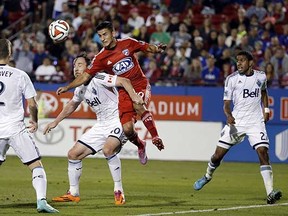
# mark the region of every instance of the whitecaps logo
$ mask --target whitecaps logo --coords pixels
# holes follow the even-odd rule
[[[119,61],[115,64],[114,63],[113,69],[112,69],[115,74],[116,75],[120,75],[128,71],[135,66],[134,65],[134,64],[131,57],[126,57],[128,58],[125,58]]]
[[[280,159],[278,160],[284,161],[288,159],[288,129],[276,135],[275,144],[275,150],[276,156]]]

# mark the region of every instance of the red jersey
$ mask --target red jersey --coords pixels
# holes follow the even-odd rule
[[[121,39],[117,40],[115,48],[109,49],[103,48],[93,59],[91,63],[87,68],[86,72],[93,76],[98,72],[103,71],[108,73],[117,75],[129,79],[134,87],[144,82],[147,83],[148,81],[143,72],[140,66],[138,61],[135,56],[135,53],[141,51],[146,51],[149,45],[148,43],[130,38]]]

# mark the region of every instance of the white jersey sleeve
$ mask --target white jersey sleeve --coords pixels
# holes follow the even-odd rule
[[[116,85],[117,75],[113,75],[105,73],[97,73],[94,78],[96,78],[98,82],[108,87],[116,87]]]
[[[83,85],[82,85],[78,87],[74,90],[74,94],[72,100],[75,102],[82,102],[84,99],[84,95],[86,91],[86,87]]]

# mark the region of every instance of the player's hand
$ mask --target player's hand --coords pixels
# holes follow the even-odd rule
[[[160,53],[163,53],[167,47],[167,45],[165,44],[159,43],[161,44],[157,45],[158,49]]]
[[[134,94],[132,98],[131,98],[133,102],[134,103],[138,105],[142,105],[145,104],[141,96],[137,94],[135,94],[135,96]]]
[[[229,130],[230,137],[231,139],[237,141],[235,142],[239,142],[241,138],[238,136],[238,132],[234,124],[230,124],[229,126],[230,128],[230,132]]]
[[[59,95],[68,91],[68,89],[66,85],[65,87],[61,87],[57,89],[56,94]]]
[[[29,120],[29,126],[28,124],[27,129],[29,129],[29,132],[32,133],[36,132],[38,129],[38,123],[32,120]]]
[[[47,124],[45,128],[44,129],[43,134],[46,135],[48,133],[58,125],[56,122],[52,122],[48,124]]]

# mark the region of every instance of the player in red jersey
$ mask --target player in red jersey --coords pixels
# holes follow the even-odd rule
[[[57,90],[57,94],[61,94],[86,82],[98,72],[103,71],[130,79],[131,82],[136,92],[143,98],[144,104],[138,104],[132,101],[127,92],[123,89],[119,88],[119,106],[120,118],[125,134],[130,141],[138,147],[139,158],[145,156],[147,162],[147,157],[145,151],[145,147],[146,143],[139,138],[134,125],[136,121],[136,115],[138,114],[141,118],[145,126],[152,136],[152,143],[161,151],[164,147],[163,143],[158,134],[152,114],[147,110],[146,105],[149,103],[151,95],[151,87],[140,66],[138,61],[135,56],[135,53],[141,51],[155,53],[160,53],[165,50],[166,46],[161,44],[157,46],[130,38],[116,40],[115,35],[115,31],[111,22],[105,21],[96,26],[96,30],[103,44],[103,49],[95,56],[85,72],[76,78],[75,80],[65,87],[61,87]]]

